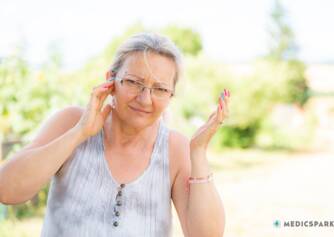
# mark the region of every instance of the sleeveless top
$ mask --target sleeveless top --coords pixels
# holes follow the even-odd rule
[[[161,237],[170,236],[171,230],[171,198],[168,151],[168,138],[169,130],[160,118],[158,132],[149,164],[143,173],[135,180],[122,187],[112,176],[107,161],[104,156],[104,130],[89,138],[78,146],[59,171],[52,178],[48,196],[47,205],[41,236],[46,237],[79,237],[92,236],[102,237],[106,236],[117,237]],[[140,159],[140,153],[137,158]]]

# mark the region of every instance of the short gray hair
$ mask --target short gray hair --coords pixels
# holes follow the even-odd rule
[[[136,34],[127,39],[124,43],[120,45],[116,52],[113,64],[111,66],[110,70],[116,72],[116,73],[120,70],[124,63],[127,57],[136,52],[141,52],[145,53],[146,51],[154,53],[165,56],[173,60],[176,66],[176,73],[174,79],[174,86],[175,86],[180,76],[182,68],[182,57],[180,51],[174,43],[170,39],[165,36],[160,35],[156,33],[143,32],[143,33]]]

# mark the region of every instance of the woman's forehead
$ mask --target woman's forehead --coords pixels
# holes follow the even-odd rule
[[[143,52],[139,52],[133,54],[129,56],[124,63],[124,67],[125,73],[135,76],[139,79],[157,82],[169,85],[173,85],[173,81],[176,73],[176,68],[175,64],[171,58],[154,53],[146,53],[146,56]]]

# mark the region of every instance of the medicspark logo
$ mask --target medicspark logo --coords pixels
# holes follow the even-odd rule
[[[299,227],[306,228],[334,228],[334,220],[290,220],[277,220],[277,219],[273,221],[273,226],[276,228],[301,228]]]

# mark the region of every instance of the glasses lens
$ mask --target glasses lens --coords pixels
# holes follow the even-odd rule
[[[153,88],[152,91],[153,96],[155,96],[157,98],[162,99],[169,98],[171,96],[171,92],[166,89],[162,88]]]
[[[141,92],[145,86],[141,83],[134,80],[128,79],[123,79],[121,83],[125,86],[129,93],[136,94]],[[152,96],[159,99],[165,99],[169,98],[172,94],[168,89],[160,88],[152,88]]]
[[[141,91],[143,86],[142,85],[142,84],[133,80],[127,79],[123,79],[123,84],[127,89],[130,93],[137,93]]]

